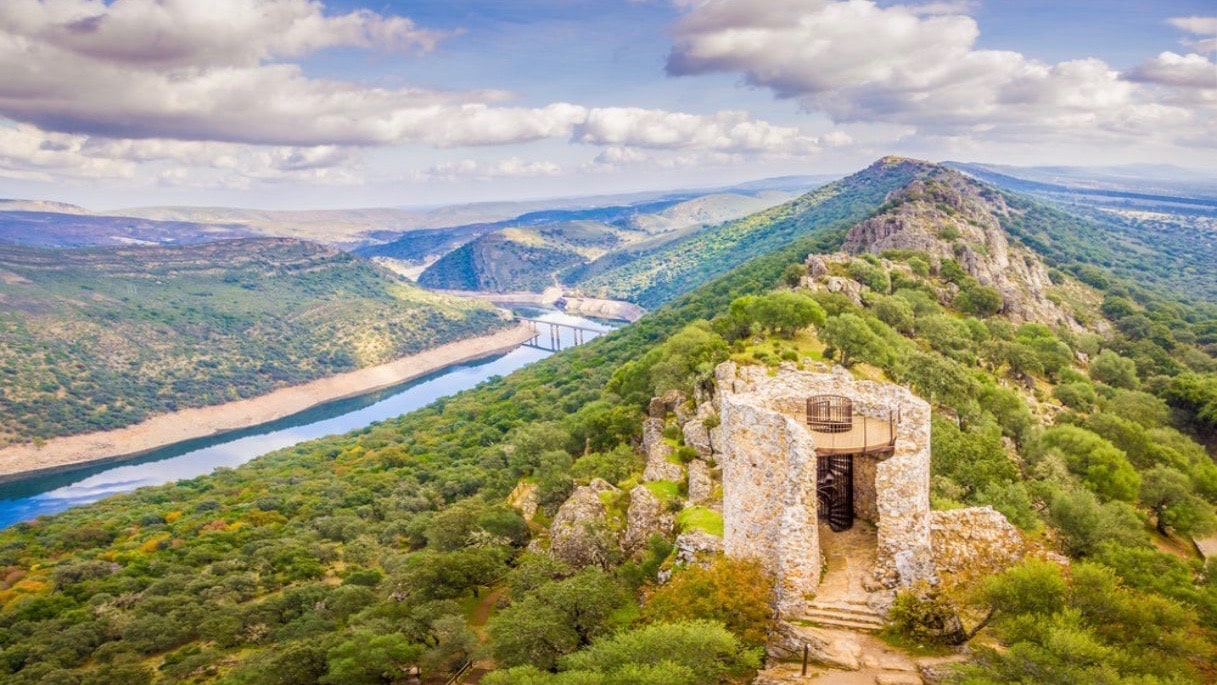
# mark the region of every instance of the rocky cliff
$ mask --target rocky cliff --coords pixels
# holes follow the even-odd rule
[[[890,250],[912,250],[926,253],[937,269],[946,260],[953,260],[981,285],[995,288],[1002,295],[1004,315],[1016,322],[1033,322],[1077,328],[1078,323],[1047,296],[1052,283],[1047,268],[1040,257],[1024,246],[1009,239],[1003,225],[1015,212],[999,191],[982,185],[957,172],[938,165],[924,164],[916,178],[899,190],[891,193],[877,215],[852,226],[842,247],[849,254],[880,253]],[[909,163],[888,158],[879,163]]]

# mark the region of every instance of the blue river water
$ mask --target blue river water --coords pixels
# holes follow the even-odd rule
[[[236,467],[266,453],[325,436],[344,433],[421,408],[436,400],[473,387],[491,377],[504,375],[552,354],[544,350],[521,346],[503,355],[448,367],[410,382],[346,400],[331,402],[267,424],[170,445],[131,459],[38,476],[0,484],[0,528],[146,486],[157,485],[207,474],[220,467]],[[520,310],[522,316],[603,331],[610,331],[614,326],[552,310]],[[562,332],[564,349],[576,343],[569,331]]]

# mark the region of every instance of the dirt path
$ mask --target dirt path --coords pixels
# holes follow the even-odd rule
[[[490,335],[453,342],[385,364],[320,379],[307,383],[280,389],[259,397],[208,407],[194,408],[156,416],[138,424],[117,430],[54,438],[41,447],[29,443],[0,448],[0,482],[33,473],[57,471],[89,463],[111,461],[140,455],[170,444],[270,422],[328,402],[356,396],[402,383],[449,366],[510,351],[535,335],[531,325],[521,325]]]

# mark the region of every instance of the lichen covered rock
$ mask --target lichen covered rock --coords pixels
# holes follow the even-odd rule
[[[633,553],[644,548],[649,538],[654,534],[666,536],[671,534],[674,522],[672,513],[668,511],[663,502],[645,486],[640,484],[634,487],[629,493],[630,501],[627,513],[627,526],[623,546],[626,553]]]
[[[550,529],[550,546],[549,551],[552,556],[577,568],[592,565],[603,566],[615,556],[619,547],[616,535],[610,525],[607,509],[600,493],[618,494],[620,490],[601,479],[595,479],[588,485],[578,487],[560,507]]]
[[[997,571],[1018,563],[1025,554],[1026,543],[1022,533],[999,512],[988,506],[931,512],[930,529],[934,560],[938,573],[954,573],[971,568],[985,568]]]
[[[645,481],[667,480],[678,481],[683,478],[683,471],[680,465],[669,460],[674,451],[671,446],[664,440],[663,433],[665,425],[664,420],[650,417],[644,420],[642,448],[646,459],[646,465],[643,476]]]
[[[688,481],[687,494],[690,504],[700,504],[708,501],[713,498],[714,483],[709,465],[701,459],[695,459],[688,464]]]

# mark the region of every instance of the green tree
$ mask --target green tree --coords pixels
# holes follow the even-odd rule
[[[423,646],[411,643],[405,636],[399,633],[380,634],[370,631],[358,631],[328,652],[328,672],[319,682],[331,685],[390,685],[404,681],[407,668],[417,664],[424,651]]]
[[[564,657],[562,661],[563,670],[611,673],[638,666],[673,664],[684,667],[693,673],[696,683],[719,683],[758,668],[760,664],[759,651],[747,648],[720,623],[708,621],[690,621],[674,623],[661,623],[618,634],[599,640],[588,648]]]
[[[1175,469],[1159,464],[1143,474],[1140,492],[1140,501],[1154,513],[1157,531],[1165,536],[1171,528],[1184,535],[1209,532],[1213,528],[1215,521],[1212,507],[1194,494],[1192,483],[1186,475]]]
[[[1049,429],[1041,436],[1045,448],[1057,450],[1064,456],[1066,465],[1103,499],[1115,499],[1132,502],[1135,498],[1140,484],[1140,478],[1124,453],[1108,441],[1084,428],[1068,425],[1061,425]]]
[[[1109,349],[1104,349],[1090,361],[1089,374],[1094,380],[1104,383],[1113,387],[1137,390],[1139,383],[1135,362],[1122,356]]]
[[[872,360],[880,358],[883,353],[883,341],[867,324],[863,318],[855,314],[847,313],[828,319],[820,333],[820,338],[839,353],[843,365],[848,366],[859,359]]]

